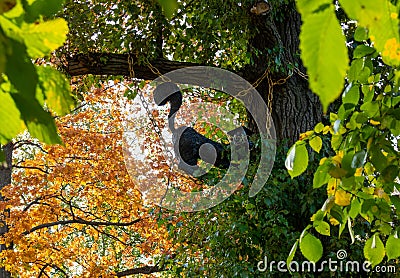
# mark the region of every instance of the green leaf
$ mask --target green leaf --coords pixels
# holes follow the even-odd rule
[[[70,91],[70,86],[68,81],[64,75],[55,69],[50,67],[36,67],[39,77],[39,85],[37,89],[37,97],[39,101],[42,105],[45,103],[48,107],[58,115],[61,116],[65,115],[70,112],[73,106],[74,102],[71,96]]]
[[[316,231],[321,234],[326,236],[330,236],[330,226],[327,222],[323,221],[314,221],[313,225]]]
[[[353,56],[355,58],[361,58],[365,56],[369,55],[375,52],[376,50],[374,48],[364,45],[358,45],[354,51]]]
[[[324,128],[324,124],[322,124],[321,122],[317,124],[314,129],[315,132],[318,133],[322,132]]]
[[[400,257],[400,240],[397,236],[397,232],[396,235],[390,235],[386,243],[386,250],[388,259],[395,259],[399,257]]]
[[[7,39],[4,35],[1,28],[0,29],[0,73],[2,73],[5,72],[6,67],[7,57],[6,52],[10,51],[8,50],[9,48],[7,43]],[[3,78],[2,78],[1,74],[0,75],[0,85],[1,83]]]
[[[298,176],[304,172],[307,168],[308,164],[308,153],[305,144],[299,143],[301,144],[296,144],[292,146],[288,153],[285,163],[286,168],[287,168],[289,173],[292,178]]]
[[[365,164],[367,155],[366,151],[362,150],[363,151],[360,151],[355,154],[354,155],[351,163],[351,167],[354,168],[359,168],[363,166]]]
[[[362,104],[360,108],[363,111],[370,117],[373,117],[377,115],[379,111],[379,103],[377,101],[373,101],[371,102],[367,102]]]
[[[342,97],[343,104],[344,103],[348,103],[356,105],[358,104],[360,96],[359,87],[358,85],[354,86],[350,86],[352,87],[350,89],[345,91]]]
[[[316,262],[321,258],[323,253],[323,249],[321,241],[317,238],[308,232],[305,232],[303,236],[300,240],[300,249],[302,253],[309,261]]]
[[[308,1],[302,0],[304,1],[296,1],[297,7],[299,11],[303,16],[307,16],[311,14],[320,12],[329,7],[331,3],[331,1],[325,0],[314,0]]]
[[[321,221],[323,220],[325,216],[325,212],[321,210],[319,210],[312,216],[311,220],[312,218],[312,221]]]
[[[393,5],[390,1],[362,0],[340,0],[339,2],[349,17],[358,21],[358,25],[368,28],[369,32],[369,37],[374,43],[374,47],[380,52],[384,53],[385,46],[388,40],[393,39],[399,43],[399,23],[398,16],[392,16],[393,14],[398,15],[398,8]],[[392,59],[387,55],[383,55],[383,58],[386,63],[392,63],[396,64],[396,58]]]
[[[364,248],[364,255],[367,260],[371,263],[373,267],[381,263],[385,255],[385,249],[383,244],[378,234],[374,234],[373,236],[366,241]]]
[[[296,241],[292,247],[287,258],[286,262],[288,266],[289,266],[293,259],[296,252],[298,246],[299,240],[296,240]]]
[[[25,123],[21,120],[21,116],[20,112],[16,106],[14,101],[9,93],[2,92],[0,87],[0,123],[2,123],[2,126],[0,130],[0,145],[4,145],[17,135],[25,130]]]
[[[316,171],[313,178],[313,188],[319,188],[325,184],[327,184],[330,177],[329,172],[331,165],[327,163],[323,163],[325,164],[319,166]]]
[[[59,11],[60,11],[63,6],[64,2],[64,0],[50,0],[52,1],[44,0],[36,0],[32,1],[29,1],[31,5],[25,5],[26,16],[25,17],[26,20],[31,22],[35,20],[41,16],[49,17],[55,14]]]
[[[309,142],[309,143],[313,150],[317,152],[318,153],[320,152],[322,145],[322,139],[318,136],[316,136],[312,138]]]
[[[366,103],[371,102],[374,96],[374,91],[373,87],[372,87],[368,85],[363,85],[361,88],[362,91],[364,96],[363,98],[363,102]]]
[[[334,6],[330,5],[328,9],[325,9],[321,12],[307,15],[302,17],[303,23],[301,30],[300,39],[301,58],[307,68],[307,72],[309,76],[309,81],[312,91],[319,96],[325,112],[326,112],[329,104],[339,97],[343,89],[347,69],[349,62],[345,41],[346,41],[339,23],[336,17]],[[299,1],[299,6],[303,5],[303,1]]]
[[[385,182],[390,183],[388,182],[393,182],[399,174],[399,167],[396,165],[389,165],[382,171],[381,176]]]
[[[361,42],[368,39],[368,30],[366,28],[359,26],[358,26],[355,32],[354,37],[355,40]]]
[[[350,82],[356,81],[360,81],[362,83],[366,83],[371,71],[368,67],[367,68],[363,59],[354,59],[351,63],[351,65],[348,72],[348,77]]]
[[[331,216],[335,218],[337,221],[343,224],[345,224],[347,219],[345,219],[345,216],[341,207],[335,204],[331,209],[329,212]]]
[[[178,8],[178,4],[176,0],[158,0],[158,1],[162,7],[165,14],[167,18],[172,18],[173,14],[175,13]]]
[[[384,155],[383,154],[379,146],[377,145],[372,144],[370,148],[369,152],[371,155],[371,161],[375,168],[379,171],[383,171],[388,165],[388,160],[386,156]]]
[[[10,45],[10,52],[7,53],[6,73],[10,81],[15,87],[19,92],[33,97],[35,94],[35,89],[38,81],[38,77],[35,68],[30,60],[27,56],[25,47],[23,44],[12,39],[9,39],[8,41]],[[23,82],[21,81],[21,77],[23,77]]]
[[[355,219],[360,212],[361,210],[361,202],[357,199],[359,198],[354,198],[351,202],[350,209],[348,213],[349,216],[353,219]]]
[[[34,58],[46,56],[59,47],[62,46],[66,39],[66,36],[68,32],[68,27],[67,23],[64,19],[58,18],[56,19],[40,23],[24,24],[21,28],[21,35],[23,36],[29,55]]]
[[[16,105],[21,113],[21,116],[25,123],[31,136],[38,138],[41,141],[48,144],[61,144],[62,142],[58,135],[57,130],[54,119],[49,112],[44,111],[42,107],[36,99],[27,97],[19,93],[15,93],[11,95]]]

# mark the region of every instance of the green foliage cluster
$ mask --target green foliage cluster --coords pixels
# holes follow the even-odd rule
[[[227,200],[218,206],[206,211],[183,214],[183,219],[177,225],[169,227],[171,235],[180,247],[177,251],[178,256],[176,262],[186,262],[182,264],[171,263],[170,268],[175,274],[181,272],[190,277],[255,277],[257,270],[257,262],[262,259],[265,254],[280,260],[284,259],[289,250],[288,245],[284,246],[280,243],[284,239],[289,240],[297,236],[296,232],[291,221],[297,221],[296,217],[292,217],[292,206],[298,205],[291,198],[298,195],[300,191],[304,192],[300,182],[291,179],[282,166],[285,151],[280,150],[280,161],[276,162],[274,170],[277,171],[274,176],[255,198],[248,198],[248,186],[243,190],[238,191]],[[247,177],[251,179],[251,172]]]
[[[296,179],[292,179],[284,167],[286,155],[288,151],[287,147],[278,146],[276,158],[271,177],[261,191],[253,198],[249,198],[247,186],[216,207],[209,210],[195,213],[180,214],[181,220],[175,225],[169,225],[169,232],[179,247],[173,260],[167,260],[166,266],[170,273],[181,274],[190,277],[274,277],[278,275],[284,277],[314,277],[312,273],[282,273],[275,268],[271,271],[260,272],[257,268],[257,264],[267,256],[269,262],[274,261],[285,261],[295,239],[299,237],[307,219],[324,203],[324,193],[322,189],[314,190],[309,186],[313,181],[313,174],[318,165],[318,160],[332,151],[324,143],[320,154],[311,154],[312,158],[309,166],[305,173]],[[336,252],[341,249],[346,249],[354,260],[362,261],[361,242],[356,242],[353,246],[348,247],[349,236],[344,236],[340,239],[336,236],[329,237],[321,235],[317,237],[323,241],[325,248],[324,254],[326,259],[331,258],[336,260]],[[251,181],[252,172],[257,170],[256,165],[252,165],[247,177]],[[292,258],[300,262],[305,259],[298,253],[294,254]],[[328,269],[323,274],[319,273],[320,277],[331,277]],[[252,161],[258,159],[253,157]]]
[[[4,145],[18,134],[22,132],[27,128],[31,135],[46,143],[61,143],[57,131],[54,120],[48,109],[59,115],[63,115],[69,112],[73,102],[70,95],[69,82],[60,72],[49,66],[37,66],[33,64],[33,59],[48,57],[53,51],[64,43],[68,29],[66,22],[61,19],[52,19],[53,14],[62,8],[63,1],[26,0],[1,2],[0,10],[0,122],[5,123],[0,130],[0,145]]]
[[[334,154],[321,159],[313,180],[313,187],[317,189],[326,186],[327,196],[325,202],[312,218],[312,224],[307,226],[294,246],[288,259],[289,263],[299,244],[302,254],[310,261],[317,261],[322,257],[323,251],[320,239],[311,234],[311,230],[325,236],[341,236],[346,229],[353,243],[364,239],[364,257],[375,266],[380,264],[386,256],[387,260],[398,259],[400,255],[400,246],[398,218],[400,212],[399,171],[400,157],[398,148],[400,132],[400,73],[398,69],[400,64],[399,15],[400,5],[395,6],[388,1],[369,1],[339,1],[340,7],[350,19],[356,20],[355,28],[347,31],[347,45],[351,46],[347,54],[345,38],[335,14],[335,8],[330,1],[297,1],[304,23],[302,28],[301,41],[302,58],[308,69],[310,85],[313,91],[318,94],[326,111],[328,104],[340,96],[338,111],[330,113],[330,124],[326,125],[320,123],[311,131],[304,133],[288,153],[285,165],[293,178],[306,171],[309,158],[306,144],[318,153],[321,149],[323,137],[328,137]],[[363,234],[354,232],[367,223],[368,227]]]
[[[165,17],[162,6],[166,14],[170,7],[170,1],[122,1],[117,4],[106,0],[94,1],[79,1],[67,0],[62,16],[67,20],[71,30],[68,36],[68,43],[64,49],[64,54],[69,54],[73,48],[83,53],[91,51],[95,52],[132,53],[142,62],[150,61],[155,58],[160,58],[161,40],[164,58],[172,59],[176,61],[183,61],[220,66],[226,68],[234,69],[249,62],[251,56],[248,52],[247,45],[249,39],[256,33],[248,29],[251,25],[246,15],[253,2],[248,0],[240,2],[231,0],[227,1],[179,1],[177,10],[174,6],[175,14],[168,14],[169,18]]]

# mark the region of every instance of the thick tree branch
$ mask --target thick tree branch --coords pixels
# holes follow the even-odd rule
[[[158,74],[164,74],[171,71],[182,68],[199,65],[194,63],[180,62],[172,61],[165,59],[158,59],[144,63],[140,63],[134,56],[130,56],[127,54],[101,53],[89,53],[85,54],[79,54],[65,57],[64,61],[61,66],[69,75],[74,76],[89,74],[100,75],[119,75],[130,76],[129,65],[129,59],[131,59],[135,78],[147,80],[152,80],[158,77]]]
[[[149,274],[164,271],[158,266],[142,266],[144,267],[140,267],[116,273],[116,276],[119,277],[123,277],[136,274]]]

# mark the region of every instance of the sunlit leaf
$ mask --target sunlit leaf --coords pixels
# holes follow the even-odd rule
[[[331,166],[327,163],[323,163],[325,164],[319,166],[316,171],[313,178],[313,188],[318,188],[327,183],[330,177],[328,172],[330,167]]]
[[[389,1],[363,0],[339,0],[341,5],[350,18],[357,20],[360,26],[368,28],[369,32],[369,38],[374,42],[374,46],[382,55],[385,62],[390,63],[399,64],[400,61],[398,56],[394,55],[394,57],[390,56],[399,51],[400,46],[399,35],[399,30],[398,9]],[[389,48],[394,47],[393,53]]]
[[[308,232],[305,232],[304,236],[300,239],[300,249],[302,253],[309,261],[316,262],[322,257],[323,249],[321,241],[317,238]]]
[[[291,261],[292,262],[297,249],[298,248],[299,240],[296,240],[290,251],[286,261],[287,265],[290,265]]]
[[[25,128],[25,124],[21,119],[21,115],[12,98],[9,93],[4,93],[0,88],[0,123],[6,123],[8,124],[3,124],[0,130],[0,144],[4,145],[18,134],[22,132]]]
[[[364,255],[366,259],[370,262],[371,262],[372,266],[375,266],[382,262],[383,259],[385,255],[385,248],[380,238],[377,234],[374,234],[373,236],[366,241],[364,248]]]
[[[365,28],[361,26],[358,26],[356,30],[354,35],[354,39],[357,41],[363,41],[368,39],[368,30]]]
[[[309,76],[309,81],[312,91],[320,97],[324,110],[327,111],[328,105],[336,99],[341,94],[344,84],[344,80],[349,62],[345,42],[345,38],[343,34],[339,23],[336,17],[333,4],[329,8],[317,13],[307,15],[302,17],[303,23],[301,30],[300,39],[301,58],[307,68],[307,72]],[[300,7],[307,1],[298,1]]]
[[[319,153],[322,147],[322,139],[318,136],[316,136],[312,138],[309,142],[310,146],[314,149],[313,150]]]
[[[305,144],[296,144],[292,146],[293,147],[289,150],[285,163],[285,165],[288,170],[288,171],[292,178],[297,176],[301,174],[307,169],[308,163],[308,153]]]
[[[49,54],[54,50],[61,46],[65,42],[68,31],[68,27],[67,22],[63,19],[60,18],[44,22],[27,24],[23,25],[21,29],[21,34],[23,37],[27,47],[28,52],[31,57],[42,57]]]
[[[158,1],[162,7],[166,16],[169,18],[171,18],[178,8],[178,4],[176,0],[158,0]]]
[[[61,144],[62,142],[57,132],[57,129],[53,118],[49,112],[44,111],[42,107],[39,103],[35,98],[30,98],[25,96],[20,93],[16,93],[11,95],[14,100],[16,105],[21,113],[21,117],[24,121],[30,133],[33,137],[37,138],[41,141],[48,144]]]
[[[341,189],[338,189],[335,194],[335,203],[340,206],[348,206],[350,204],[351,198],[351,194]]]
[[[64,115],[70,112],[72,107],[74,103],[70,91],[70,86],[68,81],[64,75],[55,69],[50,67],[36,67],[39,77],[39,83],[37,95],[40,95],[41,104],[45,103],[52,111],[56,112],[58,116]]]
[[[386,250],[388,259],[394,259],[400,257],[400,240],[397,236],[397,234],[395,235],[390,235],[386,243]]]
[[[358,45],[354,51],[353,56],[355,58],[361,58],[367,55],[369,55],[375,52],[376,50],[374,48],[364,45]]]
[[[323,221],[315,221],[313,224],[314,227],[317,232],[321,234],[326,236],[330,236],[330,226],[327,222]]]
[[[342,97],[343,103],[348,103],[356,105],[358,104],[360,96],[359,87],[360,86],[351,86],[351,87],[349,90],[345,91]]]

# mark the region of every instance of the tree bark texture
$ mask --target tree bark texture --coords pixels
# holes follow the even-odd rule
[[[273,118],[277,135],[278,143],[286,139],[288,144],[292,144],[297,140],[300,133],[313,129],[316,124],[321,121],[322,113],[322,108],[318,98],[309,88],[308,81],[305,75],[306,71],[299,56],[299,40],[301,21],[301,17],[293,7],[282,8],[285,17],[284,20],[274,20],[269,16],[259,16],[253,17],[252,23],[259,31],[250,44],[252,48],[265,53],[267,49],[281,49],[279,56],[280,60],[286,69],[286,73],[278,72],[272,72],[270,77],[273,83],[279,80],[287,79],[283,84],[274,85],[272,89],[273,93],[272,109],[271,113]],[[263,70],[268,67],[268,60],[277,56],[269,57],[266,53],[266,57],[255,59],[255,65],[247,71],[250,75],[245,74],[244,77],[251,82],[253,78],[261,75]],[[264,81],[257,89],[262,95],[265,101],[268,102],[268,95],[269,85]]]

